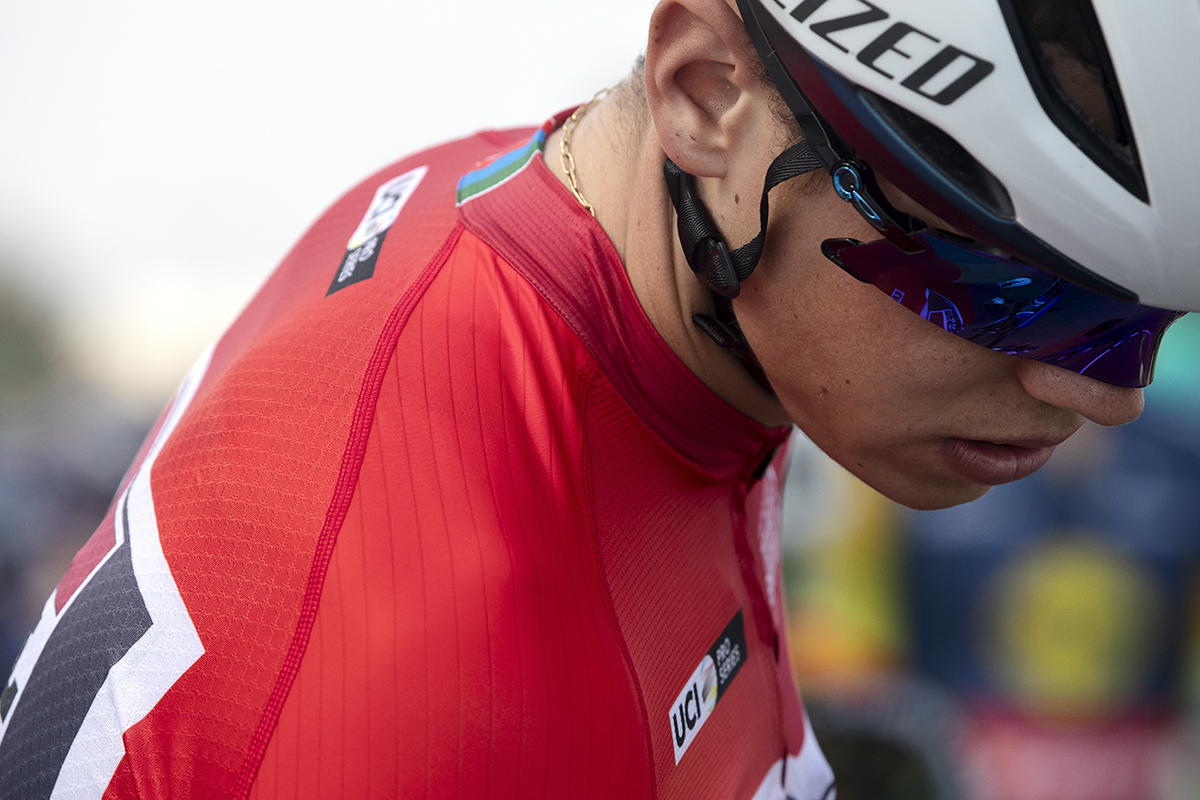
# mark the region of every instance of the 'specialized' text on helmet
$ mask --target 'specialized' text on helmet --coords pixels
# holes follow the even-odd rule
[[[848,154],[833,151],[846,147],[903,192],[974,239],[1073,282],[1120,299],[1179,310],[1200,310],[1200,86],[1200,2],[1193,0],[807,0],[737,0],[743,19],[778,89],[829,166]],[[834,134],[827,143],[814,135],[822,125]]]

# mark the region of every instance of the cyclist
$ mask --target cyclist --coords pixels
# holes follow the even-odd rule
[[[348,193],[313,226],[230,330],[201,358],[152,432],[104,521],[58,585],[0,697],[0,797],[256,796],[833,798],[836,788],[798,700],[788,663],[779,564],[779,475],[790,422],[880,492],[915,507],[950,506],[1033,471],[1086,419],[1112,426],[1136,418],[1160,336],[1181,309],[1200,306],[1188,137],[1200,13],[1190,1],[1160,2],[1157,16],[1108,0],[889,3],[860,0],[663,0],[654,11],[644,65],[609,96],[529,131],[487,132],[400,160]]]

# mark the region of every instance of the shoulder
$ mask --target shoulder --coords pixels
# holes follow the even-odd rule
[[[352,497],[382,379],[409,307],[404,304],[461,231],[454,205],[456,180],[479,160],[512,142],[513,134],[486,133],[426,151],[381,170],[344,195],[309,229],[227,332],[201,359],[144,447],[108,517],[46,609],[4,695],[0,726],[0,786],[28,775],[26,754],[45,753],[37,769],[53,783],[60,772],[102,784],[130,779],[133,760],[138,774],[160,774],[171,792],[187,794],[186,780],[231,794],[272,726],[265,723],[287,693],[293,664],[306,647],[328,560]],[[195,751],[209,754],[182,772],[169,768],[173,761]],[[67,729],[90,737],[89,753],[78,752]],[[70,705],[53,699],[63,681],[75,687]]]

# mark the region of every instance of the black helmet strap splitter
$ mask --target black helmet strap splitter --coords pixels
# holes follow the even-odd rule
[[[696,313],[692,321],[720,346],[730,351],[760,385],[769,390],[770,386],[760,364],[746,341],[734,314],[731,301],[739,295],[741,286],[757,266],[763,250],[769,214],[768,192],[780,183],[824,166],[811,146],[803,140],[786,149],[774,159],[767,171],[760,202],[760,231],[752,240],[732,251],[696,192],[695,178],[668,159],[664,165],[664,173],[670,197],[677,213],[679,239],[687,262],[700,281],[713,292],[715,314]]]

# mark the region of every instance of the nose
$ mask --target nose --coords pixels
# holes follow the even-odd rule
[[[1059,367],[1032,360],[1020,359],[1018,377],[1026,392],[1035,398],[1055,406],[1073,411],[1100,425],[1115,426],[1131,422],[1141,414],[1143,407],[1143,389],[1114,386]]]

